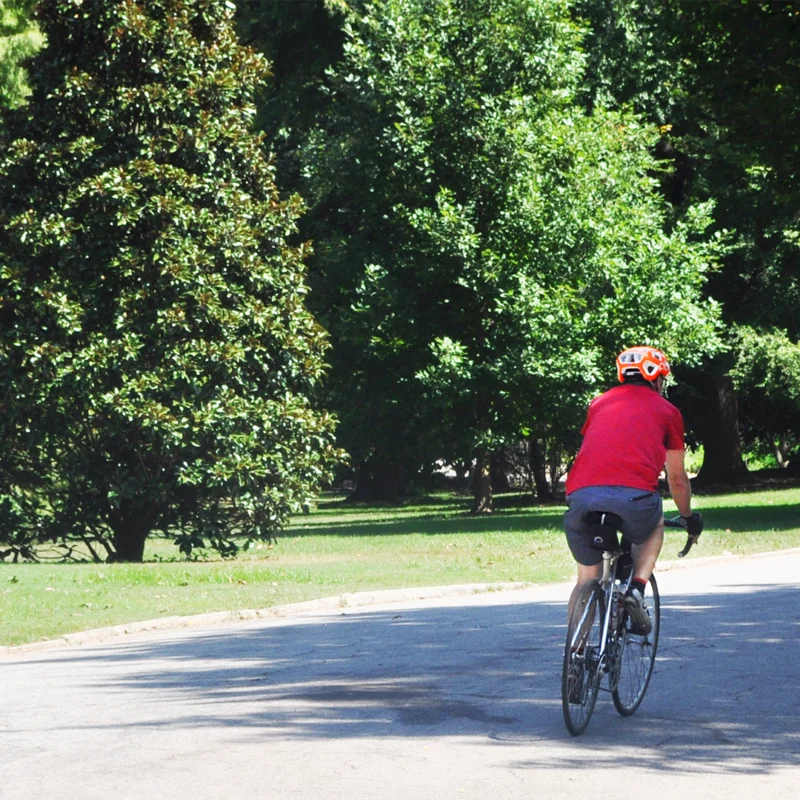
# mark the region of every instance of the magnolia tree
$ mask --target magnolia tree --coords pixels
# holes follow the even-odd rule
[[[338,403],[357,405],[361,418],[380,419],[391,397],[392,424],[362,427],[360,434],[398,438],[413,417],[422,417],[467,445],[475,464],[475,512],[491,508],[490,455],[499,445],[525,437],[552,437],[554,426],[573,431],[589,397],[613,371],[613,355],[626,344],[657,343],[675,359],[691,361],[715,348],[716,305],[701,300],[701,291],[714,254],[714,242],[699,245],[696,236],[708,222],[708,207],[696,207],[678,223],[657,191],[656,166],[649,153],[657,133],[630,115],[595,107],[590,115],[576,103],[584,69],[580,30],[563,0],[436,0],[383,0],[350,17],[343,59],[330,74],[331,111],[310,142],[309,198],[333,222],[345,207],[348,221],[318,235],[322,282],[353,287],[333,336],[349,344],[350,370]]]
[[[111,1],[43,0],[37,14],[48,44],[30,68],[31,103],[7,117],[0,167],[0,401],[2,408],[0,483],[0,544],[6,557],[37,557],[37,544],[50,541],[99,559],[142,560],[146,537],[155,532],[174,537],[183,552],[210,545],[226,555],[236,551],[237,542],[274,536],[290,514],[306,506],[335,461],[332,418],[312,406],[311,398],[323,372],[327,336],[305,308],[304,246],[289,245],[300,209],[297,199],[281,200],[263,140],[250,131],[254,93],[269,74],[263,57],[237,44],[232,25],[232,4],[215,0]]]

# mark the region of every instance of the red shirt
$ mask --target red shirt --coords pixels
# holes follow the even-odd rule
[[[665,465],[667,450],[684,450],[684,423],[680,411],[650,387],[639,384],[624,384],[609,390],[591,402],[581,433],[584,438],[576,459],[568,475],[566,486],[567,494],[587,486],[609,485],[622,486],[650,491],[657,490],[659,476]]]

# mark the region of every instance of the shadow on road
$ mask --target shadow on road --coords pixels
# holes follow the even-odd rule
[[[800,764],[800,701],[797,690],[800,665],[800,587],[738,586],[714,592],[663,598],[662,637],[656,671],[646,700],[634,718],[620,719],[606,695],[602,695],[588,732],[572,741],[564,731],[560,705],[560,668],[565,604],[537,603],[379,611],[238,627],[46,657],[50,665],[57,661],[112,703],[121,696],[139,705],[135,718],[114,722],[86,719],[85,728],[163,727],[237,728],[246,737],[297,739],[384,737],[484,737],[498,742],[561,741],[560,748],[531,748],[531,758],[518,761],[516,767],[579,766],[591,758],[595,766],[627,764],[663,770],[757,773]],[[96,674],[112,677],[93,681]]]

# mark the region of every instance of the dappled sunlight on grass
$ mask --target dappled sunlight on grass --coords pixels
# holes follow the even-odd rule
[[[468,500],[462,496],[436,495],[395,506],[364,507],[346,503],[342,495],[325,495],[313,513],[296,518],[274,546],[262,541],[230,561],[209,553],[207,560],[185,561],[169,539],[153,538],[148,543],[145,564],[0,564],[0,644],[14,644],[102,626],[163,617],[248,608],[260,608],[359,591],[458,584],[515,582],[536,583],[571,580],[575,571],[562,531],[564,506],[552,503],[534,506],[522,495],[504,495],[496,513],[478,516],[467,515]],[[698,557],[800,547],[800,489],[696,497],[695,504],[706,518],[706,530],[685,564]],[[675,559],[685,540],[685,533],[668,529],[661,561]],[[674,504],[665,502],[666,516],[675,515]]]
[[[447,494],[434,495],[424,498],[414,498],[397,505],[366,506],[348,503],[344,496],[325,496],[318,505],[318,509],[309,515],[294,518],[283,536],[287,537],[321,533],[345,535],[362,535],[365,531],[371,535],[381,535],[411,533],[437,534],[549,529],[561,531],[565,506],[553,504],[532,506],[529,495],[514,493],[499,496],[497,500],[498,509],[492,514],[472,516],[468,513],[469,501],[466,497]]]

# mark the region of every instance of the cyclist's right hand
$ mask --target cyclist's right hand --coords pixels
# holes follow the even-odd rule
[[[696,539],[702,534],[704,527],[704,522],[702,516],[699,512],[695,512],[687,517],[681,517],[684,526],[688,534]]]

